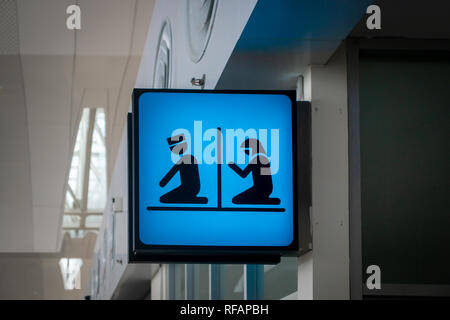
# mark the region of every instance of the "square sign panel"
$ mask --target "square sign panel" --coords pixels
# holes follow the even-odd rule
[[[152,252],[156,260],[165,260],[163,255],[170,253],[172,257],[188,255],[196,262],[195,256],[202,256],[205,261],[210,257],[245,253],[251,255],[280,255],[297,249],[296,184],[295,91],[224,91],[150,90],[136,89],[134,93],[133,116],[133,168],[132,172],[133,190],[132,252],[136,255],[144,251],[151,261]]]

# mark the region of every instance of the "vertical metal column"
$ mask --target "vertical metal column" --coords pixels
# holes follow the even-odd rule
[[[264,265],[249,264],[245,266],[245,284],[246,282],[245,291],[245,300],[260,300],[264,299]]]
[[[222,273],[221,266],[217,264],[211,264],[210,266],[210,270],[209,274],[210,274],[209,280],[210,290],[210,300],[219,300],[223,299],[223,288],[221,288],[221,283]]]
[[[171,300],[175,300],[175,265],[173,264],[169,264],[168,267],[168,299]]]
[[[186,300],[194,300],[195,296],[194,287],[195,274],[194,273],[194,265],[192,264],[186,264],[185,267],[185,296]]]

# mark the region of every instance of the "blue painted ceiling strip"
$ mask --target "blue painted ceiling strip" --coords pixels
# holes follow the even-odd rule
[[[234,50],[270,50],[294,48],[307,41],[332,41],[345,39],[353,28],[364,15],[368,6],[375,0],[259,0]]]

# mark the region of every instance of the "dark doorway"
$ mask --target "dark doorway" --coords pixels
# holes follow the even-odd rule
[[[450,77],[450,54],[444,53],[409,51],[361,50],[359,57],[360,154],[361,176],[361,239],[363,284],[366,277],[366,267],[373,264],[381,266],[383,284],[419,286],[427,285],[435,286],[450,285]]]

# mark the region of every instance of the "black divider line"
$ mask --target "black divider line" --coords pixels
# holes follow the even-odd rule
[[[217,178],[218,188],[217,186],[218,193],[217,198],[218,196],[218,208],[222,208],[221,186],[221,164],[222,152],[221,129],[219,126],[217,129]]]

